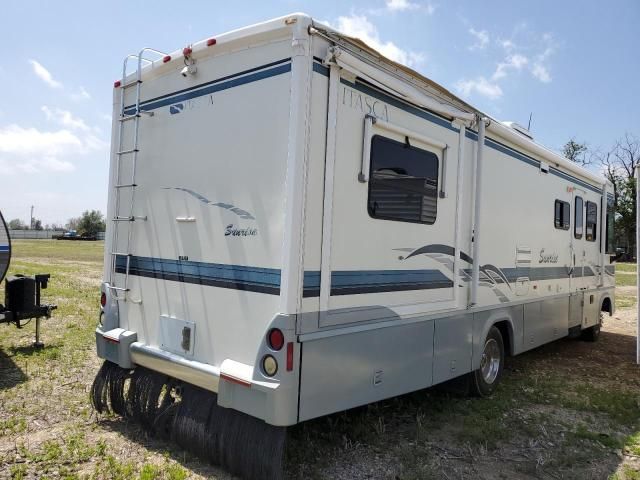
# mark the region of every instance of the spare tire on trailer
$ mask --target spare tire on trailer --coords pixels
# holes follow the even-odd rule
[[[2,282],[6,275],[9,268],[11,257],[11,242],[8,227],[0,211],[0,282]]]

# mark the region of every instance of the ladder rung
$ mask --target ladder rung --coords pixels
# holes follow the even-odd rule
[[[138,118],[142,117],[141,116],[139,113],[138,114],[124,115],[126,114],[121,115],[120,119],[120,122],[124,122]]]
[[[139,152],[139,149],[135,148],[127,150],[119,151],[115,154],[119,155],[130,154],[130,153]]]
[[[128,253],[115,252],[111,252],[111,255],[120,256],[132,256],[132,254]]]
[[[127,216],[125,217],[121,216],[117,216],[112,219],[114,221],[130,221],[132,222],[136,220],[141,220],[145,221],[147,220],[147,216]]]
[[[120,87],[123,89],[126,89],[136,85],[143,82],[140,80],[134,80],[134,81],[124,84]]]
[[[124,188],[137,187],[137,184],[133,183],[129,184],[119,184],[114,186],[114,188]]]
[[[131,289],[127,288],[112,286],[108,286],[109,289],[119,291],[127,292]]]

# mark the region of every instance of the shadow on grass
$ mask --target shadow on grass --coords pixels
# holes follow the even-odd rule
[[[218,480],[236,479],[220,468],[209,464],[190,453],[183,450],[176,444],[170,440],[151,434],[138,424],[116,416],[112,416],[99,419],[99,425],[104,428],[120,434],[129,440],[142,446],[147,449],[160,455],[167,456],[185,468],[198,475],[208,478],[214,478]]]
[[[0,350],[0,390],[10,389],[26,381],[28,378],[24,372],[18,367],[11,357],[6,354],[3,350]]]

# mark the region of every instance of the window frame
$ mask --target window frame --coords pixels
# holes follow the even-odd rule
[[[585,213],[585,240],[591,242],[596,242],[598,238],[598,231],[597,233],[598,225],[598,207],[597,203],[586,200],[585,205],[586,206]],[[589,216],[589,205],[593,205],[595,212],[594,216],[596,221],[590,223]],[[593,238],[589,238],[590,224],[593,228]]]
[[[438,216],[439,191],[440,183],[441,166],[442,159],[440,155],[434,151],[426,148],[416,146],[411,143],[411,137],[406,137],[408,141],[404,147],[434,156],[436,163],[435,181],[436,181],[434,193],[435,205],[435,214],[432,222],[417,220],[404,219],[396,217],[382,216],[373,212],[371,206],[371,191],[376,181],[374,178],[374,163],[373,159],[374,151],[374,141],[377,137],[396,144],[402,145],[402,142],[389,136],[378,133],[376,133],[371,136],[369,144],[369,170],[367,192],[367,212],[370,218],[377,220],[381,220],[426,225],[433,225],[437,222]],[[417,139],[417,143],[424,143]],[[421,197],[425,197],[424,193]]]
[[[556,229],[568,231],[570,229],[571,219],[571,208],[570,203],[559,199],[555,199],[554,206],[554,226]],[[561,206],[560,213],[560,218],[558,219],[557,213],[559,204]],[[567,220],[565,223],[565,213],[567,213]]]
[[[582,239],[585,233],[585,218],[584,199],[580,196],[576,196],[574,200],[574,239]],[[578,225],[578,211],[580,211],[580,225]],[[580,201],[580,209],[578,209],[578,201]],[[581,230],[579,234],[577,230],[579,226]]]

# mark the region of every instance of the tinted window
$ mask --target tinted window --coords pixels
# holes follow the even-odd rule
[[[614,208],[614,198],[608,196],[607,203],[606,226],[606,244],[605,242],[606,249],[606,253],[613,254],[615,253],[614,236],[614,217],[615,213]]]
[[[597,204],[589,201],[587,201],[586,204],[586,237],[585,237],[587,241],[596,241],[597,223]]]
[[[581,239],[583,235],[583,229],[584,207],[584,203],[582,197],[575,197],[575,203],[574,208],[575,214],[574,235],[576,239]]]
[[[555,200],[554,219],[554,223],[555,227],[559,229],[568,230],[570,226],[570,207],[569,203],[559,200]]]
[[[438,158],[434,153],[384,137],[376,135],[372,138],[371,151],[371,165],[369,186],[368,209],[370,216],[382,219],[429,224],[435,223],[437,214]]]

